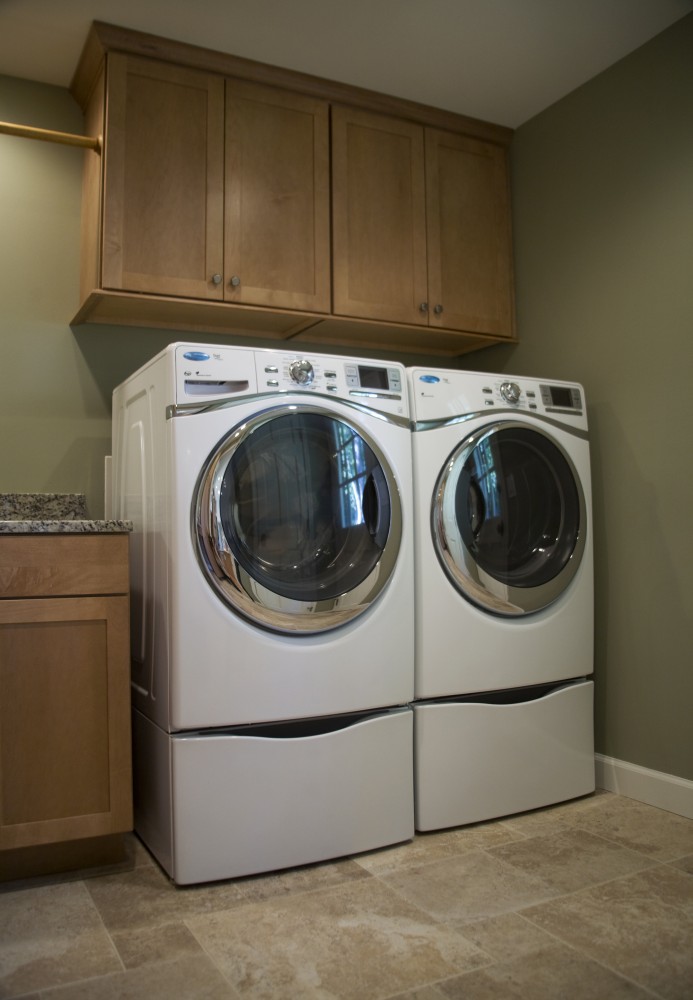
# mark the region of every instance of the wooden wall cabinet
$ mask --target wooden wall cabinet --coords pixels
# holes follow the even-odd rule
[[[319,311],[329,311],[329,141],[328,104],[302,95],[239,81],[226,81],[217,75],[113,52],[108,62],[101,285],[109,289],[206,300]]]
[[[224,294],[221,279],[215,285],[212,275],[223,273],[223,148],[224,100],[223,81],[206,73],[114,53],[108,60],[107,77],[101,284],[104,288],[173,296],[221,300]]]
[[[505,149],[489,142],[351,108],[335,107],[332,111],[333,137],[333,207],[334,313],[345,315],[500,336],[511,336],[513,315],[512,256],[508,173]]]
[[[510,130],[407,101],[96,22],[87,41],[71,90],[85,110],[87,130],[104,135],[103,154],[86,153],[83,201],[82,305],[72,323],[97,322],[309,342],[313,344],[454,356],[515,337],[507,150]]]
[[[235,80],[226,80],[225,209],[225,268],[224,299],[230,302],[317,312],[330,311],[330,240],[329,107],[327,102],[289,91]]]
[[[9,878],[39,874],[62,867],[79,867],[123,859],[123,833],[132,829],[132,776],[131,772],[128,559],[128,536],[124,534],[66,535],[35,535],[0,536],[0,877]]]
[[[428,298],[427,279],[424,129],[417,124],[387,116],[375,115],[358,109],[339,106],[332,109],[333,160],[333,235],[334,313],[347,316],[426,325],[428,320],[421,308]]]

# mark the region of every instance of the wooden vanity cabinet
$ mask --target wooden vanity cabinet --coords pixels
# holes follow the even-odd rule
[[[508,169],[505,148],[497,144],[351,108],[337,107],[333,108],[333,167],[334,313],[345,315],[505,337],[513,335],[513,292]]]
[[[45,535],[0,536],[0,878],[8,879],[120,861],[124,858],[123,834],[132,829],[132,776],[131,771],[128,560],[127,534]]]
[[[329,137],[328,104],[306,96],[142,58],[112,52],[108,58],[101,285],[106,289],[213,301],[308,310],[330,311],[329,231]]]

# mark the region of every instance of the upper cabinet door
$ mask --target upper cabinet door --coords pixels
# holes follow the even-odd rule
[[[427,298],[424,157],[423,127],[405,121],[336,105],[332,110],[333,230],[333,307],[335,314],[413,324],[427,324],[426,304]]]
[[[223,80],[215,75],[112,52],[108,58],[102,269],[103,288],[215,300],[223,297],[223,145],[224,99]]]
[[[291,309],[328,312],[330,308],[329,182],[329,118],[327,102],[276,88],[229,80],[226,85],[225,257],[224,299],[231,302]]]
[[[426,129],[427,236],[429,279],[429,321],[431,325],[457,330],[511,337],[514,329],[514,316],[509,184],[506,150],[498,145],[442,131]]]

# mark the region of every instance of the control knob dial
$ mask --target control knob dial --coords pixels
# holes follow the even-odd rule
[[[302,359],[291,361],[289,368],[289,373],[291,378],[297,383],[301,385],[309,385],[313,380],[315,375],[313,366],[308,360]]]
[[[505,401],[512,404],[518,404],[521,394],[521,388],[514,382],[503,382],[500,387],[500,394]]]

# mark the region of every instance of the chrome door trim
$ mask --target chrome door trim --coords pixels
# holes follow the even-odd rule
[[[264,404],[275,398],[300,395],[301,390],[274,390],[270,393],[215,400],[205,403],[195,402],[174,404],[166,406],[166,419],[192,416],[248,404],[254,400]],[[311,391],[305,393],[305,398],[309,400],[321,399],[355,411],[369,417],[373,417],[403,428],[411,428],[408,417],[384,412],[346,398]],[[401,396],[381,394],[378,398],[386,398],[395,401],[401,400]],[[332,415],[333,411],[326,408],[315,411],[327,415]],[[305,405],[302,401],[294,405]]]
[[[556,439],[545,431],[520,420],[502,420],[491,422],[474,431],[455,447],[443,466],[434,489],[431,507],[431,529],[434,547],[443,568],[454,586],[473,603],[481,608],[501,616],[516,617],[540,611],[554,602],[565,590],[577,572],[585,550],[587,529],[587,511],[583,487],[573,461]],[[579,528],[573,551],[561,571],[546,583],[531,587],[514,587],[500,581],[479,567],[474,557],[465,544],[456,519],[453,504],[459,476],[468,458],[484,438],[500,431],[514,428],[529,430],[546,438],[560,453],[567,464],[576,486],[579,506]]]
[[[274,405],[253,414],[226,434],[206,461],[196,485],[191,512],[193,547],[204,576],[224,603],[248,621],[270,631],[285,634],[317,634],[342,626],[366,611],[379,596],[391,578],[399,552],[402,535],[402,508],[399,488],[394,473],[382,451],[368,433],[335,412],[309,403]],[[366,442],[376,456],[384,475],[390,499],[390,530],[380,558],[366,578],[354,589],[330,599],[308,602],[283,597],[257,582],[241,565],[233,553],[223,530],[220,513],[220,493],[225,472],[235,452],[256,428],[283,415],[294,414],[298,410],[307,414],[317,414],[343,423]]]
[[[482,418],[494,420],[498,417],[510,417],[516,420],[521,416],[527,418],[527,423],[522,426],[532,427],[530,421],[537,421],[548,425],[584,440],[588,440],[589,435],[587,430],[571,426],[564,421],[557,420],[540,413],[499,407],[489,411],[476,411],[458,415],[423,421],[412,422],[411,427],[412,432],[425,432],[458,425]],[[577,416],[576,412],[564,411]]]

